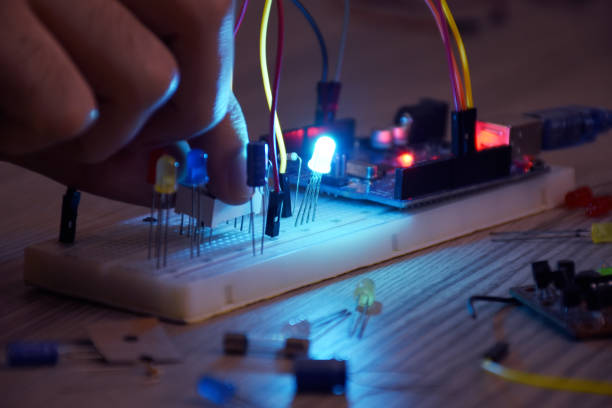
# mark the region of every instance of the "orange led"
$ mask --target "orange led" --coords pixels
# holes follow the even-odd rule
[[[402,153],[397,159],[401,167],[406,168],[412,166],[414,163],[414,156],[412,153],[406,152],[407,153]]]

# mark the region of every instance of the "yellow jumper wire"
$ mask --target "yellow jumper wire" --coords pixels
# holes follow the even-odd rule
[[[266,0],[261,22],[259,48],[260,46],[260,62],[261,72],[265,94],[269,110],[271,109],[272,103],[272,94],[270,84],[269,74],[267,62],[267,35],[269,18],[272,4],[272,0]],[[280,157],[279,170],[281,174],[286,172],[287,160],[287,155],[283,137],[282,129],[279,121],[277,112],[274,112],[274,124],[278,148],[278,152]]]
[[[459,31],[446,0],[441,0],[441,4],[445,15],[454,37],[459,51],[462,67],[465,85],[466,100],[467,108],[472,108],[474,107],[470,74],[466,51]]]
[[[500,377],[506,380],[536,387],[565,391],[589,393],[607,395],[612,395],[612,383],[606,382],[581,379],[549,376],[529,373],[507,368],[489,359],[485,359],[480,366],[486,371]]]

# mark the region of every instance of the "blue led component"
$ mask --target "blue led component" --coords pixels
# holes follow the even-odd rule
[[[207,172],[207,154],[199,149],[193,149],[187,154],[185,175],[181,183],[187,186],[197,186],[206,184],[209,180]]]
[[[215,378],[207,376],[203,376],[198,380],[197,389],[198,393],[201,397],[218,405],[223,405],[232,399],[235,394],[236,390],[235,386],[233,384],[219,380]]]
[[[331,164],[336,148],[336,143],[330,136],[320,136],[315,143],[313,155],[308,164],[309,169],[316,173],[325,174],[329,173],[331,170]]]

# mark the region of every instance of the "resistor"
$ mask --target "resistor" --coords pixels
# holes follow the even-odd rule
[[[247,146],[247,185],[254,190],[258,188],[263,188],[262,197],[262,209],[264,215],[266,213],[265,200],[267,193],[268,181],[267,177],[268,169],[268,145],[263,142],[250,142]],[[253,255],[256,256],[255,243],[254,212],[253,209],[253,199],[251,196],[250,203],[250,222],[249,229],[251,230]],[[265,217],[262,217],[263,221],[261,243],[261,254],[263,252],[265,225]]]

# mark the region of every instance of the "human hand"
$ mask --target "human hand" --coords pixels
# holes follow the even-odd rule
[[[0,40],[0,138],[0,158],[40,172],[65,184],[100,195],[144,205],[150,205],[151,186],[146,184],[149,151],[162,145],[179,159],[187,149],[183,139],[209,153],[210,192],[229,203],[243,202],[250,196],[245,181],[245,146],[247,142],[246,126],[239,105],[231,91],[231,73],[233,66],[233,2],[228,0],[94,0],[3,0],[0,6],[0,24],[5,28]]]

